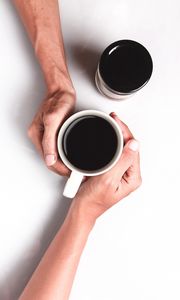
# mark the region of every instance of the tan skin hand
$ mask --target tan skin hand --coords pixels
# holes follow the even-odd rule
[[[56,143],[57,139],[57,135],[60,127],[65,120],[72,112],[74,108],[75,102],[75,94],[73,91],[69,92],[59,92],[59,91],[54,94],[49,96],[42,104],[39,110],[35,116],[33,121],[28,131],[28,135],[43,158],[48,168],[58,174],[65,175],[69,175],[69,169],[63,164],[58,155],[57,147]]]
[[[69,175],[69,170],[62,163],[58,157],[56,143],[58,130],[64,121],[73,111],[75,103],[75,90],[72,83],[68,69],[65,52],[62,33],[59,10],[58,0],[14,0],[15,5],[30,38],[36,56],[42,70],[47,87],[47,96],[38,111],[28,131],[29,136],[39,152],[42,156],[48,168],[57,173],[63,175]]]
[[[69,296],[80,258],[90,233],[95,224],[97,218],[113,205],[136,189],[141,183],[139,155],[138,145],[136,141],[126,125],[118,119],[118,117],[113,113],[110,115],[117,121],[123,132],[125,142],[125,146],[121,157],[118,163],[109,171],[102,175],[87,179],[82,185],[80,189],[72,203],[64,222],[45,253],[19,299],[24,300],[30,300],[34,299],[43,300],[68,300]],[[75,93],[71,79],[68,70],[64,48],[59,11],[58,0],[14,0],[15,5],[27,31],[35,51],[36,56],[42,69],[47,87],[48,94],[38,111],[28,131],[28,135],[42,156],[49,168],[59,174],[68,175],[69,171],[62,163],[58,157],[56,143],[58,130],[66,118],[70,115],[74,108],[75,102]]]
[[[141,183],[140,164],[139,152],[138,150],[139,144],[134,138],[128,127],[114,114],[116,113],[111,113],[111,115],[119,125],[121,128],[123,133],[125,145],[121,156],[117,164],[109,171],[99,176],[92,177],[87,180],[82,184],[75,201],[79,202],[87,212],[87,213],[92,215],[95,219],[105,212],[105,211],[125,197],[139,187]]]
[[[139,155],[138,142],[134,139],[132,134],[126,125],[113,113],[111,115],[116,121],[122,129],[124,138],[125,144],[121,157],[115,166],[111,170],[104,174],[89,178],[83,183],[72,203],[64,222],[51,243],[19,299],[22,300],[30,300],[34,299],[43,300],[68,300],[80,258],[87,241],[88,237],[96,222],[96,219],[120,200],[125,197],[137,188],[141,183]]]

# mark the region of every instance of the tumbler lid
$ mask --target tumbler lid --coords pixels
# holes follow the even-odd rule
[[[146,48],[139,43],[135,41],[131,40],[121,40],[113,43],[106,48],[102,54],[99,63],[99,73],[107,88],[109,87],[111,91],[124,94],[130,94],[137,91],[145,85],[149,80],[151,76],[153,68],[153,64],[151,56]]]

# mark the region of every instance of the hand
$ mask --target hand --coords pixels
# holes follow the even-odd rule
[[[48,96],[46,100],[42,104],[39,110],[35,116],[33,121],[28,131],[28,135],[45,161],[46,164],[49,169],[59,174],[64,175],[69,175],[69,170],[62,162],[58,157],[57,147],[56,145],[58,132],[61,125],[68,116],[70,115],[74,108],[75,102],[75,93],[72,87],[69,91],[58,91],[55,93]]]
[[[88,216],[94,220],[115,204],[128,195],[133,191],[139,187],[141,183],[140,165],[139,152],[139,145],[128,128],[115,114],[116,113],[111,113],[111,115],[119,125],[121,128],[123,133],[125,144],[122,154],[118,162],[112,169],[105,173],[101,175],[93,177],[88,178],[81,186],[74,200],[74,205],[77,205],[82,208],[83,213]]]

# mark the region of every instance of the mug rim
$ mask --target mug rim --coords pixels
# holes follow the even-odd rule
[[[106,172],[112,168],[120,158],[123,148],[123,140],[124,140],[121,128],[118,125],[113,118],[112,118],[106,113],[102,111],[96,110],[84,110],[75,113],[66,120],[61,127],[58,134],[57,143],[57,147],[59,155],[64,164],[73,172],[77,172],[82,174],[84,176],[94,176],[102,174]],[[65,131],[70,124],[76,119],[83,116],[87,116],[88,115],[93,115],[101,117],[108,121],[114,129],[116,133],[118,141],[116,152],[112,159],[107,165],[100,169],[94,171],[90,171],[79,169],[69,162],[64,153],[62,145],[63,136]]]

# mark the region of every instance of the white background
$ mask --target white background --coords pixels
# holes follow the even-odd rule
[[[132,130],[135,136],[141,143],[141,162],[143,185],[139,190],[115,206],[100,218],[90,236],[81,260],[71,295],[70,300],[180,300],[180,294],[180,194],[179,190],[180,184],[180,133],[180,92],[180,5],[178,0],[153,0],[149,1],[139,0],[62,0],[60,6],[67,59],[70,71],[77,93],[77,110],[90,108],[103,110],[107,112],[116,111]],[[0,150],[0,300],[16,300],[21,292],[47,246],[65,217],[70,201],[62,197],[62,190],[65,180],[48,171],[26,136],[27,128],[44,96],[46,90],[42,75],[23,27],[10,0],[1,0],[0,5],[0,136],[1,143]],[[137,40],[150,50],[154,64],[153,76],[146,87],[130,99],[118,102],[107,99],[99,94],[94,85],[94,74],[100,54],[107,45],[116,40],[125,38]]]

